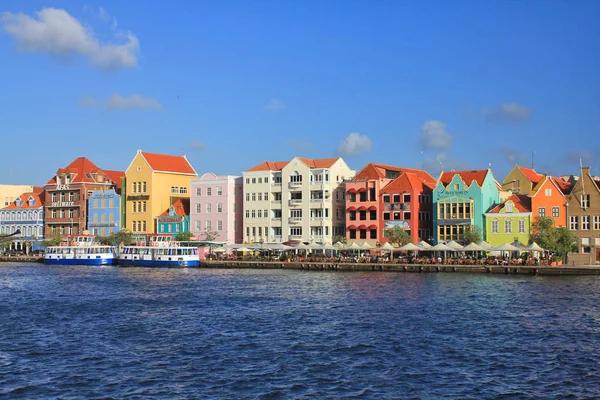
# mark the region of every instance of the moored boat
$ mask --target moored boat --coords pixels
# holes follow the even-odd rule
[[[79,235],[70,237],[58,246],[51,246],[47,247],[44,257],[44,263],[50,265],[113,265],[117,262],[116,249],[114,246],[103,245],[94,241],[94,235]]]
[[[177,242],[172,240],[172,237],[168,235],[148,235],[148,242],[139,242],[135,245],[125,246],[122,248],[118,258],[118,264],[122,266],[161,267],[198,267],[200,263],[198,251],[197,247],[182,246]]]

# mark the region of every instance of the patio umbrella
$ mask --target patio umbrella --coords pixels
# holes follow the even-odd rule
[[[345,247],[345,244],[339,241],[334,244],[334,245],[336,248],[341,249]]]
[[[421,250],[421,248],[416,245],[412,243],[409,243],[395,250],[400,251],[410,251]]]
[[[360,246],[361,250],[362,249],[368,250],[373,249],[373,245],[372,247],[369,243],[365,242],[363,242]]]
[[[329,243],[322,244],[324,245],[319,246],[319,249],[326,250],[337,250],[337,248],[333,245]]]
[[[429,249],[433,246],[432,245],[422,240],[416,245],[418,246],[422,249]]]
[[[308,250],[309,248],[310,247],[302,242],[300,242],[297,246],[293,247],[296,249],[301,250]]]
[[[351,243],[353,244],[348,245],[343,248],[345,250],[359,250],[360,248],[360,246],[355,242]]]
[[[493,246],[488,243],[484,241],[482,241],[478,243],[479,246],[483,248],[483,250],[493,250],[494,248],[494,246]]]
[[[543,252],[544,250],[544,249],[540,247],[537,243],[533,242],[531,244],[524,248],[524,250],[533,251]]]
[[[513,246],[519,249],[524,249],[525,247],[525,245],[519,241],[517,240],[513,241],[515,242],[509,243]]]
[[[442,243],[438,243],[438,244],[430,248],[429,250],[436,251],[456,251],[456,250]]]
[[[392,250],[395,248],[388,242],[385,243],[385,244],[381,246],[381,249],[386,250]]]
[[[464,247],[463,248],[464,251],[483,251],[484,249],[483,247],[473,242],[468,245]]]
[[[453,249],[458,250],[462,250],[463,248],[464,247],[455,241],[453,240],[446,244],[447,246],[452,248]]]
[[[504,244],[497,246],[494,247],[493,250],[500,251],[519,251],[520,249],[508,243],[504,243]]]
[[[232,250],[235,250],[233,251],[244,252],[248,252],[253,251],[252,249],[245,247],[240,247]]]
[[[220,248],[216,248],[212,250],[215,253],[223,253],[227,251],[225,248],[219,247]]]

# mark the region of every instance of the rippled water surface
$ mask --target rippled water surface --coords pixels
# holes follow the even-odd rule
[[[493,275],[377,273],[341,273],[268,270],[147,269],[108,267],[54,267],[4,264],[0,266],[0,395],[12,398],[258,398],[263,399],[290,398],[592,398],[600,396],[600,313],[600,279],[596,277],[522,277]]]

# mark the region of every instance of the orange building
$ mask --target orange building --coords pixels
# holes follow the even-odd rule
[[[566,206],[567,200],[566,196],[570,194],[573,186],[561,178],[546,176],[537,183],[530,194],[531,199],[532,221],[535,221],[536,217],[549,217],[553,219],[555,226],[560,227],[566,226]]]

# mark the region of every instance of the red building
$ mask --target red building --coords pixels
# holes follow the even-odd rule
[[[389,241],[385,236],[385,230],[398,226],[410,233],[414,243],[424,240],[428,240],[432,235],[432,191],[436,183],[435,179],[426,171],[371,163],[366,166],[352,179],[345,183],[346,199],[346,237],[349,242],[356,241],[361,242],[365,241],[372,245]]]
[[[120,182],[123,172],[117,171],[106,171],[99,168],[87,158],[81,157],[75,160],[66,167],[58,169],[54,177],[49,180],[45,187],[45,224],[44,229],[46,238],[51,237],[53,233],[68,234],[80,234],[87,229],[88,197],[95,191],[102,191],[120,188]]]

